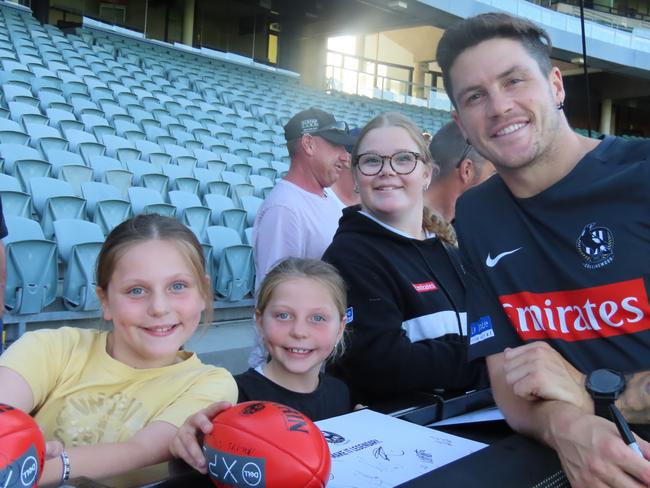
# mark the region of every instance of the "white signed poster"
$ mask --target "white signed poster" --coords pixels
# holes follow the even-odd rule
[[[316,422],[327,439],[332,459],[332,471],[327,488],[393,487],[483,448],[484,444],[417,425],[366,409],[345,415]]]

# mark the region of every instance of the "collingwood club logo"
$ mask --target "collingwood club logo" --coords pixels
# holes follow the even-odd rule
[[[347,439],[341,435],[334,432],[322,430],[323,437],[324,437],[328,444],[343,444],[347,443]]]
[[[594,223],[590,223],[584,227],[576,242],[578,252],[585,261],[583,264],[587,269],[597,269],[605,266],[611,263],[614,258],[614,240],[612,232],[607,228],[603,226],[599,226]]]

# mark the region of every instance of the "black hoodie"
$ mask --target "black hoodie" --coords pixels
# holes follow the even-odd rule
[[[355,400],[364,402],[391,398],[406,392],[443,389],[460,390],[474,387],[485,378],[483,364],[467,364],[465,292],[460,264],[455,249],[446,247],[437,237],[421,240],[410,238],[362,213],[358,206],[345,209],[332,243],[322,258],[337,267],[348,285],[348,320],[347,347],[344,355],[328,367],[329,371],[347,382]]]

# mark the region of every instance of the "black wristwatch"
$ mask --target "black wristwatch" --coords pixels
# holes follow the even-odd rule
[[[610,419],[609,405],[612,405],[624,390],[626,385],[626,381],[625,377],[622,373],[609,369],[597,369],[588,374],[586,378],[585,386],[594,401],[595,414],[606,419]]]

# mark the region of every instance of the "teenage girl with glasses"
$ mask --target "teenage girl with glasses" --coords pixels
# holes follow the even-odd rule
[[[322,258],[338,268],[348,286],[349,349],[330,367],[330,371],[348,383],[355,401],[366,403],[417,391],[462,390],[474,388],[485,380],[483,364],[469,364],[466,359],[466,323],[464,278],[457,256],[453,229],[424,207],[423,194],[437,168],[433,162],[421,132],[410,119],[398,113],[393,112],[379,115],[363,128],[352,154],[352,169],[362,205],[345,209],[334,240]]]

